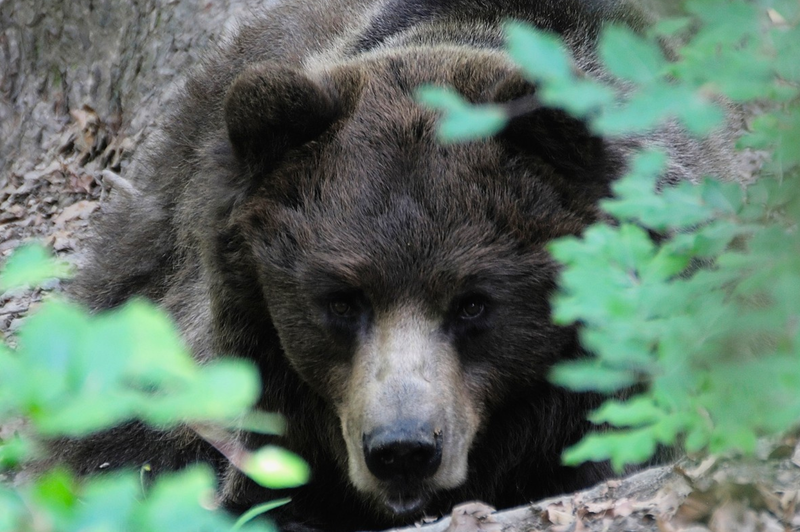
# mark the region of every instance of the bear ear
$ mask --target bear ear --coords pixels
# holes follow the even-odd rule
[[[517,75],[513,75],[502,81],[495,87],[492,97],[492,101],[503,104],[512,118],[499,137],[521,152],[537,157],[550,165],[565,177],[580,179],[594,179],[598,170],[605,168],[608,156],[606,146],[602,138],[593,134],[583,120],[576,118],[561,110],[546,107],[540,103],[536,95],[536,86]]]
[[[238,160],[252,169],[266,169],[278,162],[287,150],[300,146],[320,136],[340,115],[338,96],[332,82],[328,79],[314,79],[297,70],[273,64],[261,63],[248,67],[238,75],[229,88],[224,101],[224,115],[229,139]]]

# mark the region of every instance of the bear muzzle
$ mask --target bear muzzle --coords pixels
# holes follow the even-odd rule
[[[414,513],[422,509],[426,501],[423,494],[426,490],[419,489],[420,485],[435,475],[442,462],[442,431],[434,428],[433,424],[412,419],[402,421],[376,429],[363,436],[363,450],[365,463],[370,472],[388,487],[384,502],[391,511],[399,515]]]
[[[347,445],[349,476],[356,489],[369,495],[396,517],[422,513],[431,497],[439,491],[452,489],[462,484],[467,477],[467,455],[479,423],[479,415],[466,386],[455,348],[446,336],[440,333],[439,325],[414,309],[405,308],[377,320],[370,334],[361,341],[354,358],[347,392],[339,410],[344,438]]]
[[[433,476],[439,468],[442,458],[442,431],[434,429],[432,424],[413,420],[407,420],[379,428],[363,435],[363,449],[366,464],[371,473],[380,480],[393,483],[404,483],[422,480]]]

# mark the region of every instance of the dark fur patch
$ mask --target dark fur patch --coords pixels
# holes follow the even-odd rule
[[[224,112],[229,138],[237,156],[245,165],[265,170],[275,165],[286,151],[310,141],[322,134],[340,114],[341,109],[336,92],[323,80],[315,81],[302,73],[287,67],[269,64],[258,64],[249,67],[236,78],[227,92],[224,102]]]

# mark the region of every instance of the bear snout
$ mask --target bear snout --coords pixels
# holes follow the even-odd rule
[[[394,517],[420,513],[435,493],[457,487],[466,481],[468,452],[480,422],[479,410],[470,394],[456,348],[437,320],[431,319],[418,307],[404,306],[376,317],[370,331],[360,338],[354,354],[344,397],[337,407],[347,449],[349,478],[358,490],[372,497]]]
[[[363,449],[365,462],[370,472],[378,479],[397,484],[416,482],[432,477],[437,471],[442,461],[442,431],[433,429],[433,424],[414,420],[406,420],[387,426],[381,427],[363,435]]]

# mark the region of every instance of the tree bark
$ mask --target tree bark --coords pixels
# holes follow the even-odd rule
[[[132,139],[124,148],[129,151],[159,122],[161,112],[175,95],[176,82],[195,64],[209,46],[229,29],[234,20],[264,2],[253,0],[77,0],[0,0],[0,189],[4,186],[12,174],[22,175],[53,154],[64,130],[86,108],[93,111],[109,135],[105,142],[119,141],[120,137]]]

